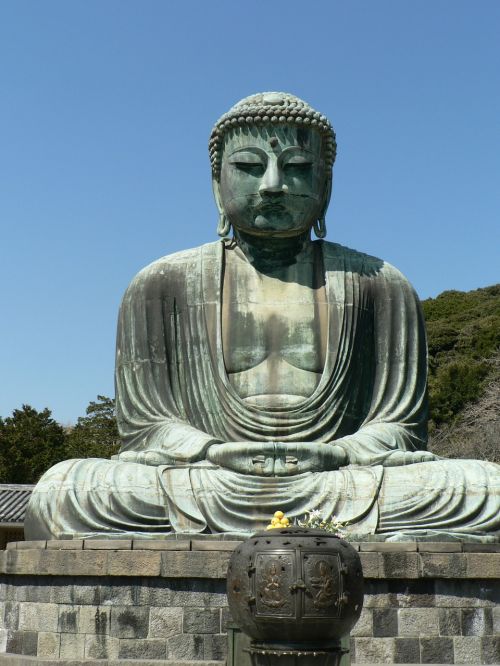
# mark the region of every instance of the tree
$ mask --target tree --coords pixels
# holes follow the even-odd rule
[[[0,483],[36,483],[40,476],[50,467],[66,457],[65,452],[65,434],[63,429],[51,416],[51,411],[47,408],[40,412],[28,405],[23,405],[21,409],[15,409],[10,417],[0,420]]]
[[[91,457],[108,458],[119,451],[119,437],[115,414],[115,400],[98,394],[97,401],[91,401],[86,410],[86,416],[78,418],[77,424],[67,433],[66,458],[87,458]]]

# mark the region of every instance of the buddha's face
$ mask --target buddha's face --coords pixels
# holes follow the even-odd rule
[[[283,236],[292,236],[308,231],[325,207],[326,174],[321,135],[315,130],[293,126],[271,126],[235,128],[226,134],[223,150],[219,191],[221,205],[227,217],[235,229],[256,235]]]

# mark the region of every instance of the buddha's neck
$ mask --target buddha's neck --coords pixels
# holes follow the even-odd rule
[[[250,263],[263,272],[272,272],[297,263],[310,252],[312,245],[309,230],[297,236],[282,238],[252,235],[234,229],[234,237],[237,245]]]

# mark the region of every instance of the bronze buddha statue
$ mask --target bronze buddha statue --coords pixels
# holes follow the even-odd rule
[[[482,540],[495,539],[500,529],[500,466],[488,462],[439,459],[426,450],[427,395],[426,390],[427,356],[425,330],[418,299],[410,284],[396,269],[380,259],[325,241],[325,216],[330,197],[336,142],[330,122],[300,99],[286,93],[262,93],[243,99],[216,123],[210,141],[213,183],[222,240],[161,258],[141,271],[126,290],[119,316],[116,364],[117,417],[122,441],[121,453],[112,460],[85,459],[61,462],[44,475],[35,490],[26,517],[26,538],[125,536],[155,537],[173,532],[250,534],[263,526],[278,507],[294,519],[312,508],[349,524],[348,531],[394,539],[447,536]]]

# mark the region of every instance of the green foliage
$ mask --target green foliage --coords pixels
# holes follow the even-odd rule
[[[40,412],[26,404],[20,409],[14,409],[12,416],[0,420],[0,483],[36,483],[42,474],[53,465],[65,459],[94,457],[107,458],[119,451],[119,439],[114,410],[114,400],[103,396],[97,396],[97,401],[90,403],[86,410],[86,416],[79,418],[75,427],[66,430],[51,417],[51,412],[48,408]]]
[[[51,412],[48,408],[40,412],[28,405],[23,405],[21,409],[14,409],[12,416],[0,420],[0,483],[35,483],[48,468],[65,458],[65,436],[63,428],[51,417]]]
[[[92,401],[87,408],[85,417],[79,417],[76,425],[67,433],[67,458],[87,458],[91,457],[108,458],[119,451],[119,437],[115,415],[115,404],[114,400],[102,395],[97,395],[97,402]]]
[[[466,405],[479,399],[492,376],[495,366],[488,361],[495,356],[500,346],[500,284],[469,292],[450,291],[444,292],[434,299],[428,299],[422,303],[427,325],[429,352],[429,372],[430,430],[452,422]]]

